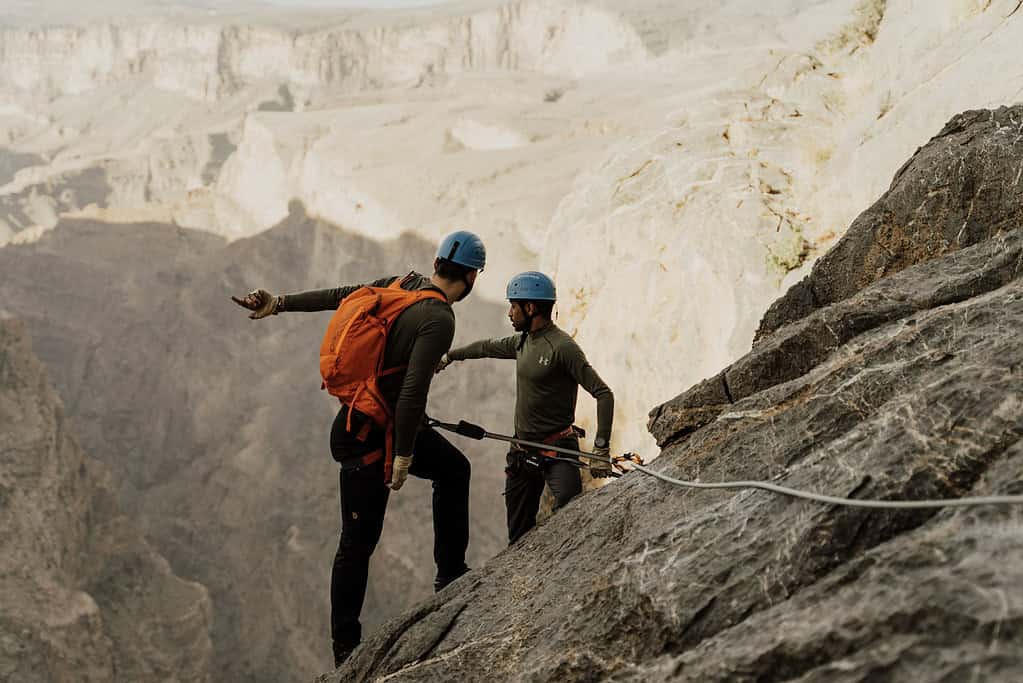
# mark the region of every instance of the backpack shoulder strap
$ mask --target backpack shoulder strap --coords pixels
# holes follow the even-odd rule
[[[396,290],[401,292],[401,298],[407,300],[403,308],[428,298],[433,298],[446,302],[447,298],[444,294],[435,289],[409,290],[404,290],[403,285],[410,281],[416,275],[415,271],[411,271],[403,277],[396,278],[386,289],[391,290]]]
[[[409,273],[402,277],[396,277],[394,281],[387,288],[396,289],[402,289],[404,284],[411,280],[415,273],[414,271],[409,271]]]

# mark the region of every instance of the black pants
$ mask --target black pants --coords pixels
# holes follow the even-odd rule
[[[505,498],[509,545],[514,543],[527,532],[534,527],[545,483],[549,486],[554,498],[554,509],[559,509],[581,492],[581,478],[579,468],[567,463],[539,457],[540,466],[529,464],[524,457],[525,452],[513,448],[507,455]],[[552,445],[575,450],[579,448],[578,438],[567,437]],[[571,457],[559,453],[558,457]]]
[[[345,430],[343,411],[335,420],[331,435],[332,454],[342,465],[340,476],[341,535],[333,566],[331,585],[331,623],[335,661],[342,658],[361,641],[361,625],[359,619],[367,587],[369,561],[380,537],[390,490],[384,483],[384,460],[356,469],[349,469],[350,458],[357,458],[378,444],[373,436],[366,445],[356,441]],[[466,571],[465,554],[468,545],[470,464],[466,457],[435,430],[427,429],[417,435],[410,474],[433,482],[434,557],[439,579],[456,576]]]

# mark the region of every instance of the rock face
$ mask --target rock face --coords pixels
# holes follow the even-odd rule
[[[857,218],[839,242],[816,263],[810,275],[792,287],[764,316],[754,344],[786,323],[802,318],[817,309],[844,300],[873,282],[913,265],[980,242],[1023,224],[1023,184],[1023,108],[1018,106],[989,111],[970,111],[953,118],[936,137],[923,147],[898,171],[886,195]]]
[[[952,119],[937,136],[915,154],[898,172],[889,191],[855,220],[841,240],[814,265],[813,271],[770,307],[759,327],[754,352],[651,413],[650,429],[661,446],[714,420],[730,403],[806,373],[843,344],[867,330],[926,309],[963,300],[992,285],[982,274],[942,265],[948,279],[932,290],[911,287],[901,294],[880,290],[887,303],[876,307],[865,306],[863,288],[914,264],[922,263],[984,241],[1023,224],[1023,106],[967,112]],[[786,335],[769,335],[788,323],[795,325]]]
[[[320,681],[406,680],[731,681],[1015,680],[1023,676],[1023,594],[1023,547],[1018,508],[992,507],[919,511],[878,511],[813,504],[759,491],[693,493],[635,473],[575,501],[486,566],[376,631],[343,668]],[[823,493],[860,498],[909,499],[1023,493],[1023,236],[1005,216],[1019,216],[1023,192],[1015,183],[1023,150],[1005,150],[1004,122],[1020,119],[1023,108],[963,114],[901,171],[894,187],[914,187],[923,203],[884,223],[887,270],[870,278],[845,259],[825,259],[810,278],[845,294],[784,318],[745,358],[653,413],[652,428],[665,448],[652,467],[670,476],[707,481],[758,479]],[[991,225],[972,225],[957,239],[944,229],[958,215],[981,215]],[[979,206],[977,188],[1002,188],[988,207]],[[941,157],[963,160],[950,166],[934,162]],[[943,210],[925,202],[941,196]]]
[[[70,433],[61,402],[50,385],[41,364],[30,351],[24,324],[13,320],[0,321],[0,495],[0,679],[14,681],[209,681],[211,607],[206,588],[173,575],[165,559],[152,549],[120,509],[106,469],[83,453]]]
[[[0,249],[0,299],[8,312],[24,320],[65,404],[70,424],[86,446],[109,467],[119,485],[122,502],[177,573],[208,586],[214,605],[212,676],[216,680],[302,680],[324,670],[330,662],[328,585],[339,525],[337,467],[328,450],[329,428],[338,404],[320,390],[316,356],[329,314],[287,314],[254,323],[228,297],[260,285],[280,293],[335,286],[431,266],[434,246],[411,236],[383,244],[352,236],[334,226],[310,219],[296,203],[287,222],[257,237],[228,244],[220,237],[161,224],[118,226],[83,220],[65,222],[36,243]],[[429,484],[416,479],[391,499],[365,605],[364,622],[369,629],[431,593],[434,576]],[[469,419],[497,430],[511,425],[514,365],[481,361],[438,376],[431,390],[429,412],[445,420]],[[471,564],[476,567],[506,544],[499,494],[503,481],[503,447],[462,441],[473,463]],[[504,308],[472,297],[455,308],[460,343],[508,331]],[[400,595],[388,588],[397,580],[405,587]]]

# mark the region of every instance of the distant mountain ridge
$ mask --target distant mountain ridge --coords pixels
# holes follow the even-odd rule
[[[9,66],[0,73],[0,87],[51,98],[82,93],[121,80],[149,80],[164,89],[210,103],[229,98],[245,88],[268,80],[279,80],[305,90],[336,89],[351,92],[412,85],[451,74],[499,70],[534,71],[577,76],[648,56],[641,39],[626,21],[601,8],[574,1],[516,0],[489,4],[449,16],[406,13],[407,19],[390,25],[387,13],[339,13],[331,20],[302,29],[278,28],[271,20],[186,15],[185,20],[109,21],[90,25],[0,29],[0,62]],[[380,22],[360,27],[365,18],[381,17]],[[603,38],[597,43],[590,38],[595,33]]]

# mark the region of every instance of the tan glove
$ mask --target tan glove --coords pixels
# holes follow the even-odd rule
[[[395,491],[401,489],[407,479],[410,466],[412,462],[412,455],[408,456],[396,456],[393,460],[390,488]]]
[[[265,290],[258,289],[251,292],[243,299],[232,296],[232,300],[237,304],[249,310],[253,311],[249,316],[250,319],[261,319],[271,315],[276,315],[280,308],[283,300],[283,296],[271,294]]]
[[[453,362],[447,353],[442,355],[442,356],[435,369],[435,373],[440,373]]]
[[[597,478],[606,478],[612,476],[612,466],[610,460],[610,454],[609,447],[593,447],[592,452],[595,458],[590,459],[589,471],[592,477]]]

